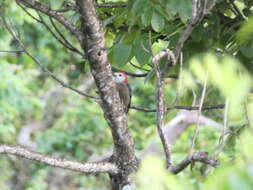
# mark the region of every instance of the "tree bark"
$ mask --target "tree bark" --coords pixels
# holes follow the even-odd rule
[[[123,106],[119,98],[119,95],[112,77],[112,69],[107,57],[107,53],[105,47],[104,33],[98,18],[97,17],[94,5],[92,0],[76,0],[76,3],[81,15],[81,24],[82,22],[81,30],[84,37],[81,45],[87,56],[91,67],[91,71],[93,76],[101,98],[101,102],[104,113],[105,118],[111,130],[114,144],[113,154],[111,158],[112,162],[117,164],[121,172],[115,175],[111,175],[111,179],[112,185],[114,190],[118,190],[131,183],[129,179],[129,175],[137,168],[137,162],[134,150],[134,142],[128,127],[127,116],[124,111]]]

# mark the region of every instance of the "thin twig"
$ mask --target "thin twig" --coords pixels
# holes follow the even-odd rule
[[[246,119],[248,127],[249,127],[251,132],[253,133],[253,129],[252,126],[248,113],[248,108],[246,102],[244,103],[245,115]]]
[[[193,30],[198,23],[203,19],[205,11],[205,4],[206,0],[198,0],[193,0],[192,7],[192,16],[190,22],[187,26],[180,38],[176,47],[175,53],[175,59],[178,60],[180,53],[185,43],[190,36]],[[203,1],[205,2],[203,3],[202,1]]]
[[[199,130],[199,125],[200,127],[199,121],[200,121],[199,119],[201,114],[204,101],[206,92],[208,77],[208,72],[205,80],[204,85],[202,92],[201,99],[198,111],[197,122],[194,134],[191,145],[189,152],[189,155],[192,155],[194,148],[197,136],[198,136]]]
[[[76,37],[79,42],[82,42],[83,38],[83,37],[80,30],[74,25],[64,16],[60,14],[56,11],[49,8],[48,6],[37,1],[23,0],[16,0],[17,4],[22,4],[27,7],[32,9],[37,10],[44,14],[49,15],[47,16],[52,17],[55,19],[60,23],[72,34]]]
[[[177,105],[179,106],[170,106],[166,108],[167,111],[177,109],[182,110],[180,109],[185,110],[199,110],[199,106],[181,106]],[[147,108],[135,106],[132,106],[129,108],[134,109],[139,111],[150,112],[155,112],[158,110],[155,108]],[[216,105],[204,106],[202,107],[202,111],[207,110],[219,109],[223,109],[224,108],[224,104],[219,104],[221,105]]]
[[[100,4],[96,3],[95,6],[99,8],[122,8],[127,7],[128,4],[126,3],[108,3]],[[60,12],[58,13],[72,11],[76,11],[78,10],[77,7],[67,7],[67,8],[56,10],[54,11]]]
[[[61,40],[50,27],[44,20],[40,13],[36,10],[36,11],[39,16],[40,20],[39,20],[31,15],[25,8],[23,8],[27,14],[40,23],[44,26],[45,26],[48,31],[50,32],[53,37],[65,47],[71,51],[75,52],[76,53],[77,53],[83,57],[85,57],[85,55],[74,47],[69,43],[66,43],[67,40],[63,39],[64,41]],[[52,20],[51,16],[50,18],[49,16],[50,20]]]
[[[22,4],[18,4],[23,10],[24,11],[25,11],[27,15],[28,15],[33,19],[39,23],[41,23],[43,22],[34,16],[24,7],[23,6]]]
[[[108,162],[86,163],[80,163],[78,162],[55,158],[49,156],[34,152],[24,148],[16,146],[9,146],[4,144],[0,144],[0,154],[7,154],[14,155],[25,158],[31,160],[40,162],[54,167],[58,167],[71,170],[90,174],[93,173],[108,173],[115,174],[119,171],[116,165]]]
[[[192,14],[190,22],[187,25],[185,29],[179,39],[176,46],[174,53],[175,61],[174,60],[174,65],[176,64],[180,56],[180,52],[181,52],[184,46],[184,45],[189,38],[192,33],[193,30],[198,23],[203,19],[206,14],[208,14],[214,5],[214,3],[207,7],[207,0],[192,0]],[[173,62],[171,63],[172,60],[169,60],[165,67],[163,71],[164,75],[169,72],[170,67],[173,66]]]
[[[127,7],[128,4],[126,3],[108,3],[98,4],[98,3],[94,6],[101,8],[122,8]]]
[[[134,64],[130,61],[129,60],[129,64],[135,68],[137,68],[137,69],[149,72],[151,70],[145,69],[143,68]]]
[[[41,23],[40,21],[40,23],[44,25],[49,32],[50,32],[53,37],[65,47],[68,49],[70,49],[72,51],[71,47],[70,47],[59,38],[53,31],[49,26],[44,20],[40,13],[38,12],[36,13],[39,15]]]
[[[228,117],[229,104],[229,100],[227,99],[226,98],[225,107],[224,114],[223,118],[224,122],[222,133],[220,136],[219,141],[218,139],[218,143],[217,150],[215,155],[216,159],[222,151],[222,150],[224,146],[225,140],[224,141],[225,136],[227,133],[226,134],[227,129]]]
[[[64,87],[69,89],[83,96],[91,98],[97,100],[99,100],[99,98],[95,96],[79,91],[79,90],[72,87],[67,84],[54,75],[54,74],[45,67],[43,65],[38,59],[31,54],[30,54],[21,40],[15,33],[9,24],[3,18],[3,21],[5,25],[6,28],[13,37],[19,44],[22,48],[26,54],[27,55],[42,69],[42,71],[46,73],[52,78]]]
[[[77,53],[83,57],[85,57],[85,55],[71,44],[65,37],[60,30],[59,30],[54,21],[52,18],[53,17],[49,17],[51,23],[55,30],[59,35],[65,43],[63,44],[66,44],[67,48],[71,50],[72,51]]]

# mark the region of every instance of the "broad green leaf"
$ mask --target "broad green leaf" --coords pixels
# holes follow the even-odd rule
[[[160,40],[159,38],[158,42],[156,42],[152,44],[152,52],[155,54],[159,53],[160,51],[168,47],[169,43],[168,41]]]
[[[133,6],[133,8],[131,10],[135,17],[136,16],[137,16],[143,13],[144,8],[145,9],[148,2],[147,0],[135,0]]]
[[[253,52],[252,54],[253,50],[253,40],[252,42],[247,44],[248,45],[244,45],[240,47],[240,52],[241,50],[242,54],[248,58],[252,59],[253,57]]]
[[[185,22],[189,19],[191,18],[191,14],[192,4],[191,0],[176,0],[178,1],[173,0],[169,0],[167,4],[166,5],[166,9],[169,13],[173,15],[178,14],[183,22]]]
[[[117,44],[113,47],[111,53],[110,51],[109,58],[110,58],[112,63],[118,65],[122,65],[126,64],[129,59],[130,59],[130,55],[132,47],[133,46],[131,46],[127,44],[123,44],[119,43],[120,44]]]
[[[145,51],[145,49],[148,49],[148,40],[146,40],[138,38],[138,39],[135,40],[134,43],[132,50],[134,54],[135,57],[139,63],[139,64],[143,66],[144,65],[149,62],[151,57],[150,54]]]
[[[237,33],[236,36],[237,34],[237,38],[240,43],[246,43],[249,41],[247,40],[252,40],[253,30],[253,16],[251,16],[248,20],[244,22],[244,23]]]
[[[164,19],[160,14],[155,11],[154,11],[152,16],[151,23],[152,28],[157,32],[159,32],[163,30],[165,24],[165,20]]]
[[[144,12],[141,16],[142,24],[146,27],[150,25],[151,24],[151,20],[153,15],[153,8],[150,8]]]
[[[113,46],[114,41],[115,37],[114,33],[113,33],[109,31],[108,31],[105,36],[105,43],[107,48],[109,48]]]

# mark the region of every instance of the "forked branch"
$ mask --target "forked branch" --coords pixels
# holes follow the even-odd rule
[[[56,76],[50,71],[45,67],[44,66],[40,61],[27,50],[24,44],[15,32],[10,24],[8,24],[6,20],[3,17],[2,20],[5,27],[12,36],[19,44],[21,47],[23,52],[33,60],[42,70],[42,71],[46,73],[53,79],[64,87],[69,89],[83,96],[91,98],[97,100],[99,100],[99,98],[97,97],[84,92],[82,92],[75,88],[71,86],[70,86]]]

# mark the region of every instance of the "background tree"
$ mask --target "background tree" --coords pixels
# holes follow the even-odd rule
[[[67,1],[44,1],[18,0],[9,2],[1,0],[1,35],[0,50],[1,61],[0,104],[1,122],[0,132],[1,138],[0,153],[8,154],[0,159],[1,172],[0,189],[109,189],[133,189],[135,184],[141,189],[155,188],[192,189],[214,189],[221,180],[220,189],[252,188],[252,155],[251,151],[253,110],[250,90],[252,83],[252,17],[252,2],[248,0],[215,1],[197,0],[166,0],[148,1],[144,0],[114,1],[71,0]],[[127,117],[122,106],[112,78],[112,71],[125,71],[131,78],[130,83],[133,89],[132,105]],[[37,162],[18,159],[20,156]],[[160,160],[147,155],[159,155]],[[83,174],[100,174],[89,177]],[[66,169],[51,168],[47,165]]]

